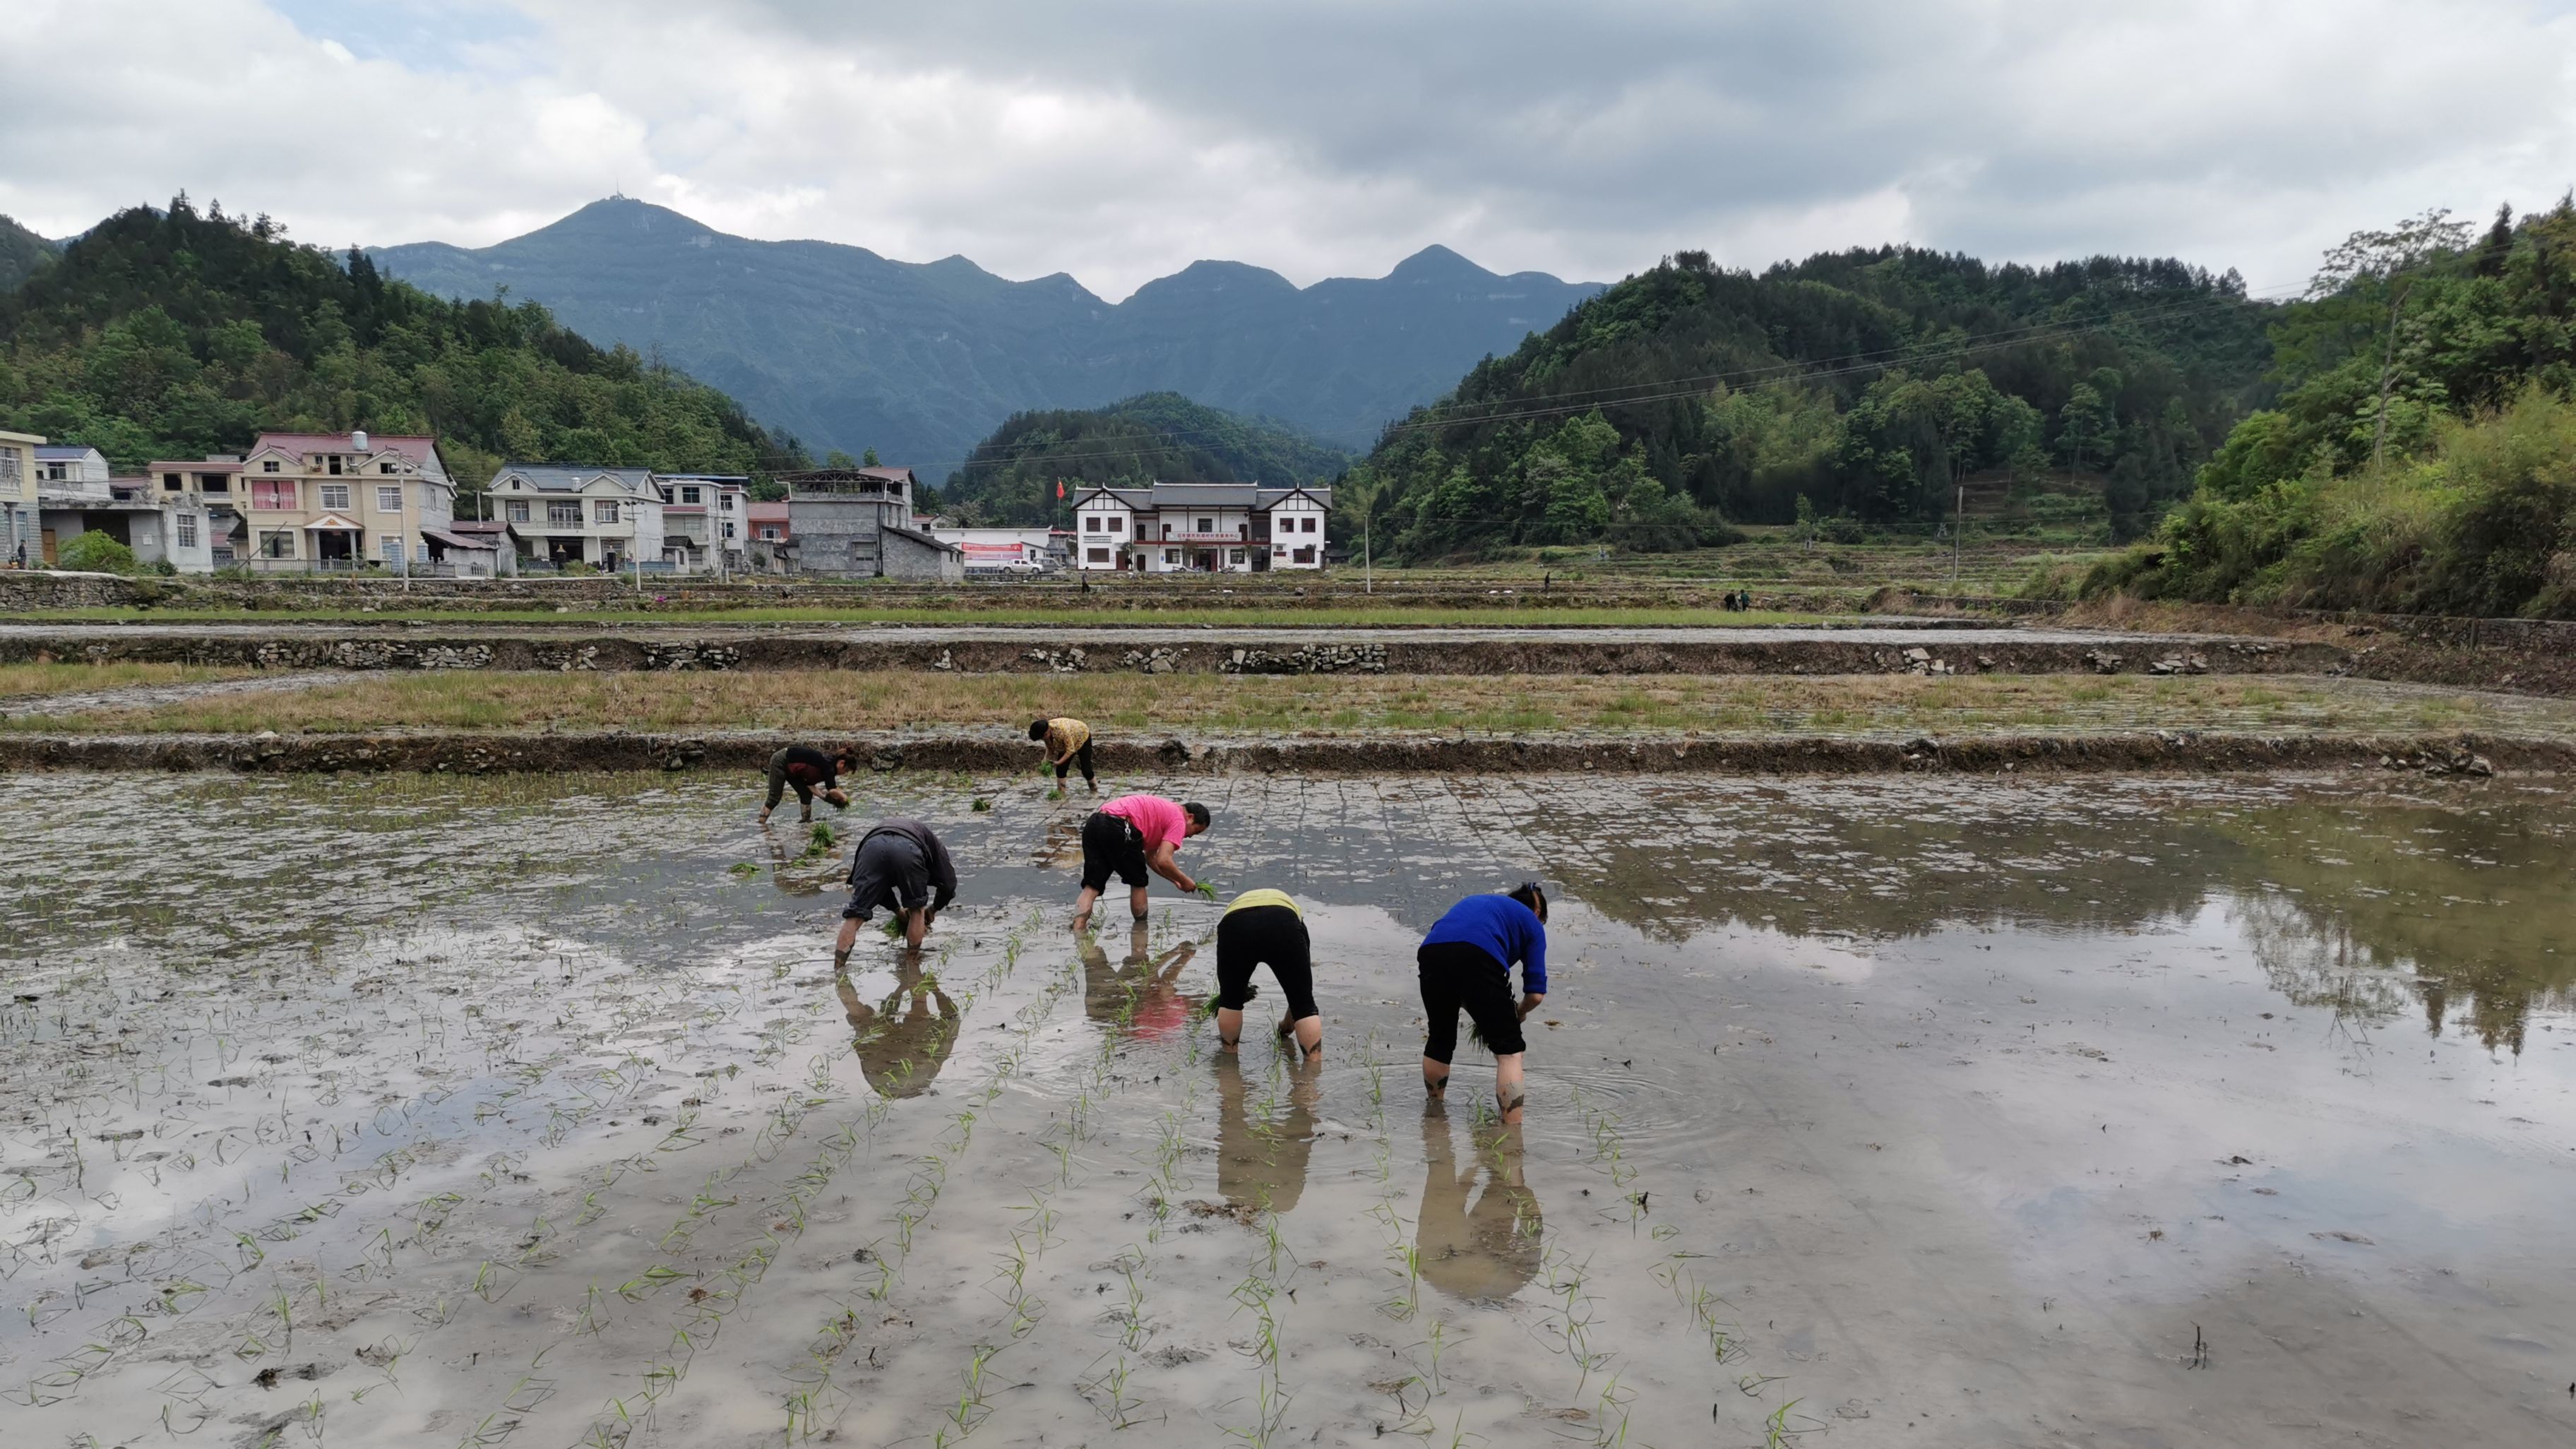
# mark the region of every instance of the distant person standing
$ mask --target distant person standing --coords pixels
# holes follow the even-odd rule
[[[1183,840],[1209,830],[1212,820],[1208,807],[1197,802],[1176,803],[1155,795],[1135,794],[1112,799],[1086,819],[1082,831],[1082,886],[1073,923],[1076,932],[1088,929],[1094,907],[1113,873],[1128,886],[1132,916],[1141,922],[1147,915],[1147,871],[1161,875],[1181,889],[1214,899],[1213,887],[1194,882],[1177,864],[1176,851]]]
[[[859,928],[882,905],[897,911],[907,946],[917,950],[938,913],[952,901],[957,891],[957,876],[947,850],[930,827],[916,819],[898,817],[879,822],[863,836],[854,852],[848,880],[853,890],[835,946],[834,969],[844,969]]]
[[[1522,1021],[1543,1001],[1546,988],[1546,897],[1537,882],[1526,882],[1506,894],[1469,896],[1454,906],[1430,929],[1417,953],[1420,988],[1427,1019],[1423,1074],[1427,1094],[1443,1100],[1456,1044],[1458,1015],[1463,1008],[1473,1022],[1476,1036],[1496,1058],[1496,1100],[1505,1125],[1518,1125],[1524,1100]],[[1515,1007],[1508,973],[1513,963],[1521,966],[1524,995]]]
[[[1056,717],[1033,721],[1029,728],[1029,739],[1044,743],[1048,762],[1055,772],[1056,787],[1053,798],[1063,797],[1069,771],[1078,765],[1089,789],[1096,794],[1098,790],[1094,766],[1091,730],[1085,722],[1068,717]]]
[[[800,802],[800,823],[811,823],[813,799],[818,792],[837,809],[846,809],[849,799],[837,784],[840,773],[856,770],[856,755],[846,748],[830,755],[812,747],[799,745],[778,750],[769,760],[767,797],[758,819],[765,824],[791,784]]]
[[[1265,887],[1240,894],[1228,906],[1217,931],[1217,1025],[1223,1050],[1236,1048],[1242,1035],[1243,1009],[1256,994],[1251,979],[1256,966],[1267,965],[1282,991],[1286,1008],[1274,1031],[1282,1040],[1294,1036],[1305,1058],[1316,1058],[1322,1050],[1320,1013],[1313,994],[1310,938],[1299,908],[1286,893]]]

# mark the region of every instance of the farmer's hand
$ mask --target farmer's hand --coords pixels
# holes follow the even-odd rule
[[[825,793],[824,798],[837,809],[844,810],[848,807],[849,801],[848,796],[841,790],[836,788]]]

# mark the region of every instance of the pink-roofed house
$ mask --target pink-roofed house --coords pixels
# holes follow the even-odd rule
[[[234,503],[248,524],[248,565],[265,571],[339,571],[375,566],[391,572],[443,572],[448,567],[446,533],[453,518],[455,487],[433,437],[355,432],[330,434],[264,433],[244,456]]]

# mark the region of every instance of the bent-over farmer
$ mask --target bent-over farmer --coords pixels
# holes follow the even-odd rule
[[[1280,988],[1286,1005],[1274,1033],[1283,1040],[1293,1036],[1306,1059],[1317,1057],[1322,1049],[1321,1016],[1313,994],[1310,938],[1300,910],[1286,893],[1263,887],[1240,894],[1228,905],[1217,931],[1217,1024],[1222,1050],[1233,1050],[1241,1039],[1244,1008],[1256,993],[1251,979],[1257,965],[1267,965]]]
[[[879,822],[862,837],[854,853],[849,877],[852,893],[835,946],[834,969],[844,969],[859,927],[882,905],[896,910],[907,946],[918,949],[937,914],[955,898],[958,880],[949,853],[931,828],[917,819],[898,817]]]
[[[1055,797],[1063,796],[1069,771],[1078,766],[1090,790],[1096,794],[1098,790],[1094,766],[1091,730],[1085,722],[1068,717],[1055,717],[1031,722],[1028,738],[1044,743],[1048,765],[1053,768],[1056,782]]]
[[[1543,1001],[1546,989],[1546,898],[1538,882],[1527,882],[1504,894],[1471,895],[1454,906],[1430,929],[1417,953],[1420,989],[1427,1020],[1422,1076],[1429,1096],[1443,1099],[1456,1044],[1458,1015],[1463,1008],[1472,1020],[1477,1038],[1496,1056],[1496,1099],[1505,1125],[1521,1121],[1524,1041],[1520,1023]],[[1515,1007],[1508,973],[1512,964],[1520,964],[1524,994]]]
[[[1142,922],[1147,916],[1147,871],[1160,874],[1184,891],[1197,892],[1213,900],[1213,887],[1202,887],[1178,867],[1175,854],[1182,840],[1205,832],[1213,822],[1207,806],[1197,802],[1176,803],[1156,795],[1136,794],[1113,798],[1085,820],[1082,831],[1082,885],[1073,922],[1075,931],[1087,930],[1095,904],[1113,873],[1128,886],[1132,918]]]
[[[837,809],[847,809],[848,798],[838,785],[839,774],[856,769],[856,756],[846,748],[829,755],[811,746],[796,745],[780,749],[769,761],[767,797],[758,819],[765,825],[788,787],[792,785],[800,803],[800,823],[811,823],[813,799],[818,792]]]

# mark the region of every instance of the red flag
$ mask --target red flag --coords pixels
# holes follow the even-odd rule
[[[1059,478],[1056,482],[1056,499],[1061,502],[1066,496],[1066,488],[1063,480]]]

